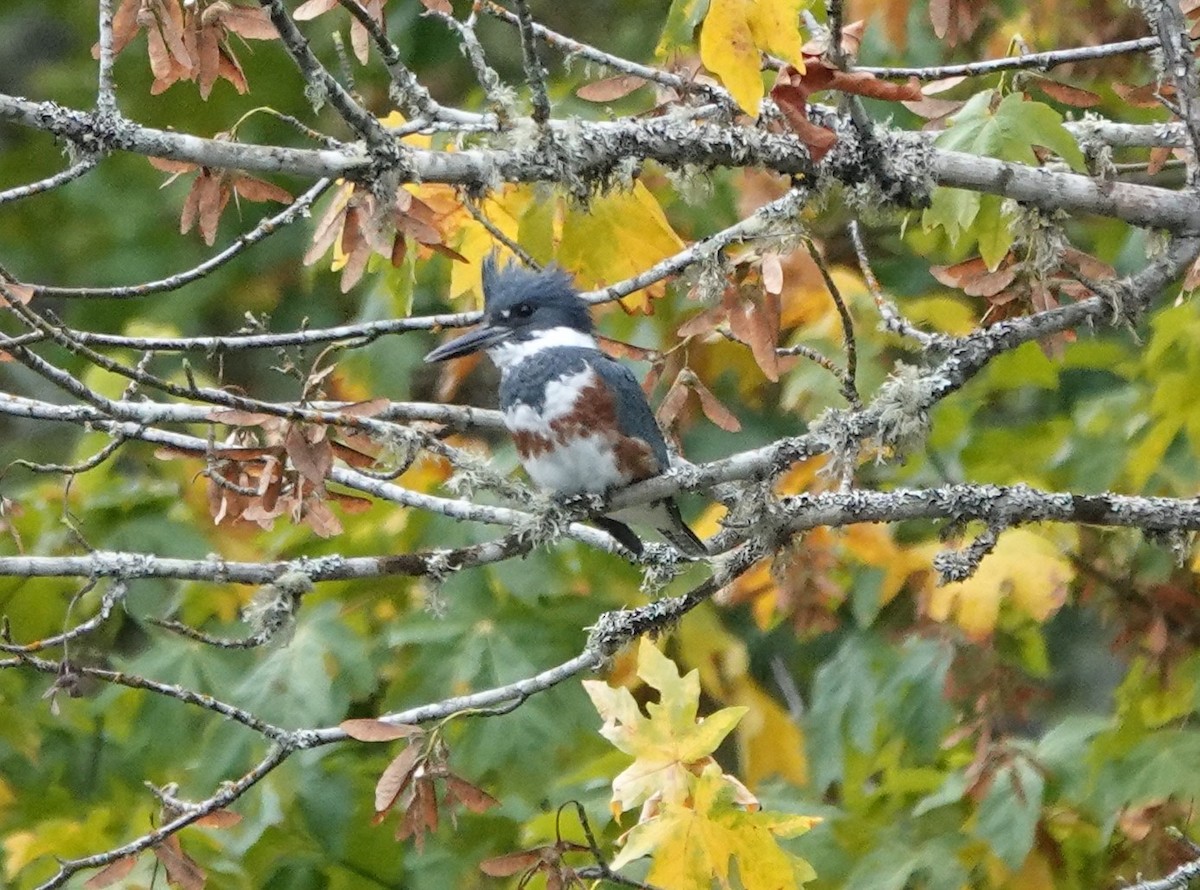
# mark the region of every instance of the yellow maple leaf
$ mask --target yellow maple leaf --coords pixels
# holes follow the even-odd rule
[[[614,192],[592,199],[587,209],[567,208],[562,220],[562,235],[557,254],[560,263],[575,274],[580,287],[586,289],[612,284],[640,273],[684,248],[684,242],[672,228],[656,197],[638,180],[628,192]],[[650,312],[650,299],[662,295],[665,285],[661,282],[621,300],[626,311]]]
[[[741,108],[753,117],[757,115],[764,92],[760,53],[766,52],[782,58],[804,72],[799,17],[806,0],[712,0],[701,31],[700,54],[705,67],[717,75]]]
[[[624,837],[624,847],[610,865],[615,870],[643,856],[653,856],[646,882],[666,890],[692,890],[710,887],[714,878],[725,888],[730,887],[731,864],[736,862],[739,885],[747,890],[792,890],[817,876],[808,862],[781,849],[776,838],[789,838],[804,833],[820,820],[814,817],[763,811],[751,812],[736,806],[734,787],[728,782],[717,765],[711,764],[692,780],[692,793],[688,799],[664,804],[655,815],[632,828]]]
[[[712,761],[710,756],[746,712],[746,707],[725,708],[705,718],[697,718],[700,684],[698,672],[694,670],[681,678],[676,665],[644,638],[638,652],[638,676],[660,693],[659,702],[648,704],[644,716],[628,689],[611,687],[601,681],[584,681],[584,687],[605,722],[599,732],[621,751],[634,757],[634,762],[614,779],[612,803],[615,814],[630,809],[655,796],[665,802],[681,801],[688,796],[694,769]]]
[[[985,557],[973,575],[963,582],[952,582],[931,590],[926,610],[934,620],[945,621],[951,618],[972,638],[980,639],[991,635],[997,622],[1002,601],[1007,600],[1020,611],[1041,623],[1064,603],[1067,585],[1075,574],[1071,565],[1063,555],[1063,549],[1058,543],[1030,530],[1022,528],[1004,532],[992,553]]]

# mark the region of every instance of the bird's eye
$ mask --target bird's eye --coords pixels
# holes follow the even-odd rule
[[[533,314],[533,306],[528,303],[521,303],[513,308],[513,315],[519,318],[527,318]]]

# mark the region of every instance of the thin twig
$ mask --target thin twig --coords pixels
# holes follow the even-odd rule
[[[962,64],[922,67],[889,67],[855,66],[850,71],[860,71],[887,78],[905,78],[914,77],[920,80],[935,80],[959,76],[982,76],[1009,70],[1033,69],[1047,71],[1060,65],[1093,60],[1119,55],[1147,52],[1157,49],[1160,45],[1158,37],[1146,37],[1136,39],[1092,46],[1049,51]]]
[[[99,55],[97,100],[96,107],[98,116],[103,119],[116,117],[117,109],[113,71],[113,17],[112,0],[99,0]]]
[[[33,183],[8,189],[0,192],[0,205],[19,200],[59,187],[81,177],[92,170],[98,163],[97,156],[89,155],[74,163],[69,168],[51,176]]]
[[[517,242],[505,233],[489,219],[478,204],[468,195],[463,194],[463,206],[472,218],[482,226],[494,239],[500,243],[516,256],[524,265],[531,269],[540,271],[543,267]]]
[[[943,339],[936,335],[922,331],[902,316],[895,304],[886,297],[872,269],[858,221],[853,219],[848,227],[862,274],[881,316],[885,329],[914,339],[925,349],[938,344]]]
[[[157,293],[174,291],[205,276],[231,260],[250,247],[297,220],[306,216],[310,207],[332,184],[332,179],[322,178],[279,213],[265,218],[254,229],[241,235],[230,245],[219,253],[194,267],[166,278],[140,284],[102,288],[78,288],[43,285],[33,285],[35,296],[46,296],[89,299],[121,299],[138,298]]]
[[[817,267],[828,291],[835,304],[842,325],[847,362],[846,370],[838,375],[842,384],[842,394],[854,408],[861,408],[862,402],[856,387],[857,359],[857,350],[852,318],[848,308],[820,253],[811,239],[804,235],[803,240],[810,255]]]
[[[550,119],[551,110],[546,83],[546,71],[539,58],[532,19],[528,6],[527,0],[514,0],[521,38],[522,54],[526,80],[531,90],[531,98],[533,109],[532,119],[540,126],[544,126]]]

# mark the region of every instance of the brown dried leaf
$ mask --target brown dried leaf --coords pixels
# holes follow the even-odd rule
[[[275,39],[279,37],[277,30],[264,9],[239,6],[230,6],[220,14],[220,21],[231,31],[246,39]]]
[[[784,281],[784,276],[782,263],[778,254],[774,252],[768,252],[763,255],[761,262],[761,271],[764,288],[770,294],[778,295],[782,293]]]
[[[114,56],[120,53],[136,35],[140,28],[137,19],[141,4],[140,0],[124,0],[114,13],[113,24],[113,52]],[[99,59],[99,43],[93,47],[93,58]]]
[[[347,201],[353,189],[353,185],[348,184],[341,189],[329,206],[314,230],[312,243],[303,258],[303,265],[310,265],[326,253],[340,234],[348,208]]]
[[[762,301],[740,300],[729,309],[729,323],[735,337],[750,347],[756,362],[769,380],[777,381],[779,377],[777,348],[780,324],[780,303],[778,297],[768,294]]]
[[[163,865],[166,872],[168,882],[185,890],[203,890],[206,880],[205,872],[198,864],[182,851],[178,837],[173,835],[151,848],[156,856]]]
[[[612,357],[639,361],[658,362],[662,356],[658,351],[628,343],[601,335],[597,335],[596,339],[601,350]]]
[[[201,98],[206,100],[210,94],[219,74],[220,68],[220,41],[223,36],[218,25],[201,28],[197,35],[197,49],[198,53],[197,78]]]
[[[296,423],[290,426],[284,438],[284,446],[292,463],[300,474],[312,483],[320,485],[328,475],[333,463],[332,448],[328,439],[323,436],[315,441],[309,441],[309,432],[303,424]]]
[[[1091,108],[1098,104],[1102,101],[1100,96],[1093,92],[1065,84],[1058,81],[1043,77],[1034,77],[1033,84],[1041,91],[1053,99],[1063,104],[1079,108]]]
[[[452,14],[453,10],[451,3],[447,0],[421,0],[423,6],[430,12],[440,13],[448,15]]]
[[[965,104],[964,100],[948,100],[926,97],[918,101],[906,101],[902,103],[905,108],[917,115],[928,120],[938,120],[958,112]]]
[[[1160,87],[1157,83],[1153,82],[1140,86],[1134,86],[1122,83],[1114,82],[1111,86],[1115,94],[1132,107],[1143,108],[1161,108],[1160,95],[1169,99],[1174,97],[1175,93],[1172,84],[1164,84]]]
[[[35,288],[28,285],[24,285],[9,281],[0,282],[3,296],[0,296],[0,306],[9,304],[5,297],[14,300],[21,305],[27,305],[35,294]]]
[[[203,183],[209,178],[203,175],[194,180],[185,199],[180,218],[180,234],[187,234],[194,226],[199,213],[201,191],[206,187]]]
[[[360,514],[369,510],[373,504],[370,499],[342,492],[332,491],[327,491],[326,494],[330,501],[337,503],[342,509],[351,514]]]
[[[351,45],[355,56],[362,65],[367,65],[369,61],[370,36],[365,27],[356,17],[351,23]]]
[[[85,890],[101,890],[121,880],[129,875],[137,864],[138,857],[134,854],[116,859],[84,883]]]
[[[293,199],[292,195],[282,188],[269,182],[244,174],[237,174],[233,180],[233,187],[239,196],[249,200],[258,202],[273,201],[289,205]]]
[[[360,281],[366,269],[368,261],[373,251],[370,245],[362,239],[349,254],[346,264],[343,268],[339,286],[342,293],[346,293]]]
[[[668,429],[672,428],[686,404],[690,390],[681,380],[685,373],[689,374],[693,372],[685,368],[681,370],[656,412],[656,418],[661,426]]]
[[[708,388],[693,374],[689,386],[698,394],[703,412],[709,420],[722,429],[728,432],[738,432],[741,428],[740,422]]]
[[[926,95],[933,95],[950,90],[968,79],[965,75],[948,77],[926,82],[921,88],[922,93]]]
[[[945,39],[948,30],[950,18],[950,0],[930,0],[929,7],[929,16],[936,38]]]
[[[305,0],[293,13],[293,18],[302,21],[309,20],[333,9],[338,6],[337,0]]]
[[[1167,146],[1157,146],[1150,149],[1147,167],[1147,174],[1152,176],[1158,174],[1162,169],[1171,156],[1173,149]]]
[[[228,828],[240,823],[243,817],[239,814],[225,809],[218,809],[203,816],[196,820],[193,824],[197,826],[220,829]]]
[[[217,409],[212,411],[207,415],[206,419],[218,423],[231,426],[259,426],[276,419],[271,415],[237,409]]]
[[[319,536],[323,538],[330,538],[341,534],[343,527],[340,521],[330,508],[326,501],[310,496],[303,501],[303,521]]]
[[[979,256],[951,266],[935,266],[930,268],[931,273],[941,284],[959,289],[971,296],[993,297],[1005,290],[1014,280],[1016,272],[1010,257],[1006,257],[999,268],[993,272],[988,269],[986,264]]]
[[[708,309],[689,319],[679,326],[676,332],[679,337],[688,337],[710,333],[726,320],[727,310],[723,305]]]
[[[148,46],[148,53],[151,70],[156,79],[174,82],[175,78],[171,76],[174,69],[168,48],[159,27],[153,25],[147,28]]]
[[[229,201],[231,190],[225,177],[202,175],[197,182],[205,180],[210,184],[200,192],[199,201],[198,227],[205,243],[210,246],[214,244],[220,216]]]
[[[411,738],[424,735],[426,731],[417,725],[393,723],[373,718],[357,718],[344,721],[338,726],[351,737],[362,742],[382,742],[405,738]]]
[[[624,97],[647,83],[646,79],[633,75],[626,74],[606,78],[584,85],[577,89],[576,95],[586,101],[602,103],[614,101]]]
[[[378,415],[389,409],[391,405],[390,399],[380,397],[371,400],[361,401],[346,405],[338,409],[338,413],[345,416],[370,418]]]
[[[515,852],[485,860],[479,864],[480,870],[491,877],[506,877],[527,871],[543,862],[543,848]]]
[[[471,812],[479,814],[499,805],[499,801],[485,791],[471,783],[457,776],[450,774],[445,777],[448,793],[456,799]]]
[[[177,175],[197,170],[200,168],[194,163],[172,160],[153,156],[145,158],[153,167],[163,172],[171,173]]]
[[[239,62],[227,45],[222,44],[219,49],[218,74],[232,84],[236,91],[241,95],[247,94],[249,87],[244,72]]]

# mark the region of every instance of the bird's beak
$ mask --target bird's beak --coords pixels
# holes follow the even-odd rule
[[[491,346],[503,340],[511,333],[509,328],[491,325],[483,325],[438,347],[427,354],[423,360],[428,363],[438,362],[471,354]]]

